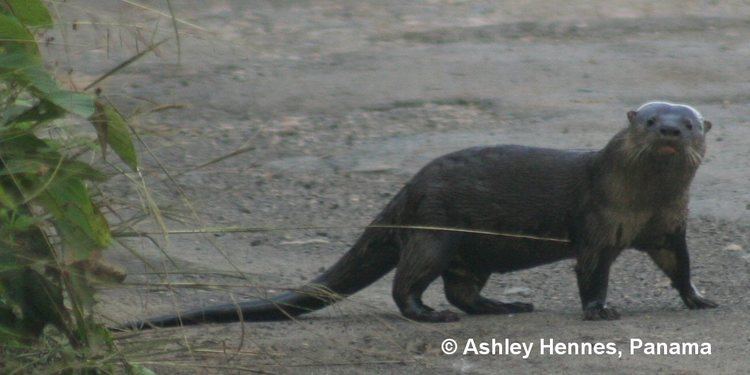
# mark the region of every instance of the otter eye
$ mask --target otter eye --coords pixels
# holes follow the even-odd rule
[[[685,120],[684,123],[685,123],[685,127],[689,130],[692,130],[693,129],[693,125],[692,124],[689,120]]]
[[[647,127],[651,127],[655,124],[656,120],[653,118],[649,118],[651,119],[648,119],[646,123]]]

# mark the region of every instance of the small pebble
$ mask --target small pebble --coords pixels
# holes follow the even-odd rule
[[[519,295],[525,297],[529,297],[533,295],[533,294],[532,290],[526,287],[510,287],[505,290],[503,294],[508,295]]]
[[[724,247],[724,250],[727,251],[741,251],[743,250],[742,246],[732,243]]]

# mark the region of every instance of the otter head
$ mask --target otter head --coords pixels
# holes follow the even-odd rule
[[[650,102],[643,105],[636,110],[627,113],[629,124],[628,149],[635,161],[645,157],[665,161],[683,161],[695,168],[699,165],[705,153],[705,135],[713,125],[708,121],[696,110],[688,105],[663,102]]]

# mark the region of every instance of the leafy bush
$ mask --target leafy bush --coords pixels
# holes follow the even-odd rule
[[[34,34],[52,26],[52,19],[45,5],[39,0],[0,0],[0,372],[12,370],[26,372],[39,365],[50,366],[52,372],[90,372],[111,361],[115,349],[109,332],[93,319],[93,283],[103,278],[116,279],[122,277],[99,264],[99,255],[112,241],[107,221],[92,197],[91,186],[106,179],[103,173],[77,157],[97,147],[95,140],[79,136],[62,136],[56,130],[88,121],[95,127],[102,153],[109,146],[131,170],[138,170],[138,158],[130,136],[130,129],[117,110],[97,95],[73,91],[63,88],[44,66]],[[44,346],[45,355],[11,361],[7,359],[22,358],[26,350]],[[127,370],[137,370],[123,361]]]

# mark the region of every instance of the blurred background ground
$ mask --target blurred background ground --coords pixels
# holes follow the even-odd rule
[[[424,325],[401,320],[390,296],[390,275],[343,303],[292,322],[214,325],[148,332],[130,340],[124,350],[150,349],[139,357],[159,373],[219,373],[257,370],[275,373],[412,373],[583,372],[744,373],[747,369],[750,241],[750,74],[750,6],[741,1],[418,1],[172,1],[180,38],[180,56],[174,40],[99,85],[128,114],[170,104],[177,107],[134,118],[137,130],[180,187],[170,183],[154,159],[144,154],[144,173],[159,204],[189,222],[167,221],[170,228],[210,226],[290,227],[312,225],[331,229],[204,235],[174,235],[158,239],[175,263],[145,239],[126,241],[163,274],[158,275],[122,247],[109,252],[110,259],[128,269],[127,285],[102,292],[101,313],[118,322],[172,311],[176,308],[262,295],[302,284],[333,263],[353,243],[360,230],[350,227],[366,225],[416,169],[435,156],[472,145],[506,143],[565,148],[600,148],[625,122],[625,112],[646,101],[660,99],[690,103],[715,124],[708,138],[708,156],[693,185],[689,234],[695,284],[722,306],[712,311],[687,311],[660,272],[642,254],[626,253],[617,262],[611,278],[610,300],[624,316],[617,322],[582,322],[571,261],[512,274],[492,276],[486,295],[535,303],[536,313],[513,316],[465,316],[458,324]],[[62,20],[45,52],[62,74],[79,88],[154,41],[175,36],[166,1],[70,0],[53,3]],[[711,356],[626,356],[621,359],[591,356],[474,357],[444,356],[438,348],[445,337],[487,339],[617,342],[624,351],[630,337],[666,342],[709,341],[714,348]],[[109,184],[117,198],[139,205],[137,196],[123,179]],[[428,305],[447,308],[439,280],[425,295]],[[238,149],[249,151],[203,168],[194,167]],[[204,288],[160,287],[165,283],[201,283]],[[188,197],[200,219],[191,218],[180,189]],[[140,230],[159,230],[155,223],[144,223]]]

